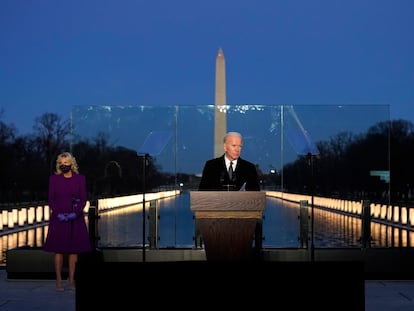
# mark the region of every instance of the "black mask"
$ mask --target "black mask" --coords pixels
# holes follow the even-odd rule
[[[71,169],[71,165],[62,165],[64,164],[60,165],[60,167],[59,167],[62,172],[65,173],[69,172]]]

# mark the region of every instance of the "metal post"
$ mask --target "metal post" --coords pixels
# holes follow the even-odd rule
[[[145,252],[146,252],[145,248],[146,242],[146,225],[145,227],[146,217],[145,208],[146,204],[145,200],[146,184],[146,174],[147,158],[147,154],[142,155],[143,161],[143,171],[142,175],[143,189],[142,210],[142,261],[145,262],[146,260]]]
[[[199,229],[197,220],[196,219],[194,215],[193,217],[195,229],[195,237],[194,235],[195,247],[197,249],[201,249],[203,245],[202,237]]]
[[[299,236],[300,242],[300,247],[303,248],[308,248],[308,244],[309,236],[308,237],[309,231],[309,214],[308,201],[306,200],[301,200],[300,203],[300,210],[298,218],[299,218],[300,224],[300,238]]]
[[[368,200],[362,200],[362,235],[361,239],[362,243],[362,247],[365,248],[370,247],[371,237],[371,218],[370,201]]]
[[[150,200],[149,217],[148,215],[149,221],[149,247],[152,249],[158,249],[159,231],[158,222],[159,218],[157,205],[157,201],[156,200],[152,200],[151,202]]]
[[[88,210],[88,225],[89,235],[92,247],[95,249],[98,247],[98,240],[100,239],[99,235],[98,226],[98,221],[100,217],[98,213],[98,204],[97,200],[93,200]]]
[[[310,168],[311,178],[311,260],[313,263],[314,259],[314,210],[314,194],[315,190],[314,179],[314,156],[310,153],[308,153],[308,159]]]
[[[263,216],[259,219],[257,219],[254,236],[254,247],[255,255],[259,258],[257,259],[261,259],[262,255],[263,241],[264,240],[263,233],[263,222],[264,216]]]

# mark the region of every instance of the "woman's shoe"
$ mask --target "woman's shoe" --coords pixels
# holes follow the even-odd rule
[[[56,291],[60,291],[60,292],[64,291],[64,288],[61,281],[59,282],[60,281],[56,281]]]
[[[75,288],[75,283],[73,282],[74,283],[69,283],[68,289],[71,291],[75,291],[76,287]]]

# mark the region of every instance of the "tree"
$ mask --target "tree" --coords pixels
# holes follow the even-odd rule
[[[49,168],[50,173],[53,173],[55,169],[55,160],[58,154],[64,151],[69,151],[69,143],[70,125],[69,121],[62,121],[59,115],[52,113],[46,113],[35,119],[35,125],[33,126],[36,143],[39,153],[43,155],[46,163]]]

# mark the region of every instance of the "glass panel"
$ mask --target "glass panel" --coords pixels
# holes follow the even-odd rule
[[[222,107],[226,109],[226,130],[241,132],[244,138],[242,157],[256,164],[260,177],[262,190],[281,193],[283,198],[290,194],[307,195],[311,213],[314,199],[325,198],[339,198],[355,202],[367,199],[388,203],[389,181],[383,178],[389,171],[389,106],[357,105],[342,106],[324,105],[267,106],[263,105],[235,105]],[[74,106],[72,110],[72,122],[73,134],[72,147],[82,165],[82,171],[87,177],[89,190],[93,199],[131,195],[177,189],[185,193],[197,189],[205,161],[214,157],[215,106],[162,106]],[[264,247],[299,247],[299,204],[268,197],[263,223]],[[187,196],[158,203],[159,213],[159,247],[187,247],[194,243],[194,225]],[[349,247],[359,247],[360,225],[355,218],[349,226],[347,219],[329,217],[318,212],[314,214],[314,228],[310,234],[316,247],[334,247],[336,239],[339,245]],[[146,226],[148,235],[148,220],[143,220],[142,216],[126,217],[135,220],[132,242],[125,236],[125,241],[111,242],[111,235],[104,233],[105,224],[100,226],[101,245],[142,245],[142,225]],[[139,208],[131,213],[140,213]]]

